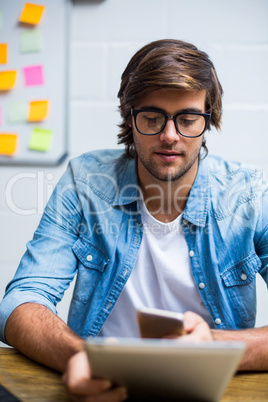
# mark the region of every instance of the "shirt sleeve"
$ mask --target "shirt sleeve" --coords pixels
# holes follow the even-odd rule
[[[74,244],[78,237],[78,229],[82,214],[82,208],[73,178],[73,173],[70,164],[66,172],[62,177],[55,189],[44,211],[43,215],[31,241],[27,243],[27,250],[22,258],[16,273],[12,280],[7,286],[5,295],[0,305],[0,340],[6,342],[4,333],[6,323],[8,318],[15,308],[22,304],[29,302],[41,304],[47,307],[56,314],[56,305],[62,298],[66,290],[76,274],[77,262],[75,255],[72,250]]]

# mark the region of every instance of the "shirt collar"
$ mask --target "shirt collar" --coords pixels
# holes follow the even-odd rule
[[[142,198],[141,190],[138,183],[138,179],[136,169],[136,162],[135,158],[130,159],[126,157],[123,168],[119,173],[118,177],[118,181],[117,190],[114,195],[113,201],[110,203],[114,206],[121,205],[126,205],[131,203],[137,201]]]
[[[117,171],[114,177],[117,177],[117,183],[112,186],[109,186],[110,183],[105,181],[99,182],[98,191],[99,196],[102,192],[104,198],[113,206],[128,205],[141,199],[142,197],[138,182],[136,167],[136,162],[134,158],[130,159],[123,153],[120,158],[120,162],[114,167]],[[211,186],[209,178],[209,173],[207,164],[205,160],[201,160],[199,163],[198,171],[189,195],[185,209],[183,213],[182,217],[192,223],[198,226],[204,227],[206,220],[211,190]]]
[[[183,219],[187,220],[193,224],[198,226],[205,227],[209,203],[209,200],[211,196],[211,184],[209,178],[209,173],[207,164],[205,160],[201,160],[199,163],[198,171],[194,182],[189,195],[185,209],[183,213]]]
[[[201,160],[199,163],[198,171],[187,201],[185,209],[182,216],[185,219],[196,226],[205,227],[208,210],[209,202],[211,195],[211,185],[209,177],[209,172],[206,160]],[[128,164],[122,177],[121,185],[118,186],[119,191],[116,196],[113,204],[122,205],[136,201],[142,198],[139,188],[134,158]]]

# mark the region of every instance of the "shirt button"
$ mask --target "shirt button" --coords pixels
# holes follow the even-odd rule
[[[244,273],[242,273],[241,276],[241,280],[245,281],[247,279],[247,275]]]
[[[199,282],[199,287],[200,289],[204,289],[205,288],[205,284],[201,282],[200,284]]]
[[[194,255],[194,251],[192,250],[190,250],[189,255],[191,257],[195,256]]]
[[[90,253],[89,256],[88,254],[86,258],[88,262],[92,261],[93,257]]]
[[[216,318],[215,321],[216,326],[217,325],[221,324],[221,319],[220,318]]]

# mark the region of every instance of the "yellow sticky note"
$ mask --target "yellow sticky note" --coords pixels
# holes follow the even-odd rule
[[[28,121],[39,121],[43,120],[47,117],[48,111],[49,101],[47,100],[42,100],[38,101],[34,101],[30,102],[29,112],[28,117]]]
[[[5,133],[0,133],[0,154],[3,155],[12,155],[16,153],[18,140],[18,136],[17,134]]]
[[[6,71],[1,71],[0,74],[0,91],[3,90],[8,90],[12,88],[15,84],[17,71],[15,70],[10,70]]]
[[[3,43],[1,43],[0,46],[0,63],[2,64],[6,64],[8,60],[8,45]]]
[[[24,7],[19,18],[19,21],[25,23],[36,25],[40,22],[45,6],[30,3],[26,3],[25,2]]]

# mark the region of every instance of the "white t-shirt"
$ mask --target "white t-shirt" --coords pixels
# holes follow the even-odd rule
[[[206,320],[209,325],[213,327],[211,317],[202,300],[192,274],[188,248],[182,228],[181,223],[181,215],[177,217],[174,221],[168,223],[164,223],[157,220],[149,213],[143,201],[140,203],[143,228],[143,237],[134,268],[113,310],[101,329],[100,336],[128,337],[138,337],[139,333],[136,318],[136,311],[141,307],[157,308],[184,313],[186,311],[193,311],[200,315]]]

